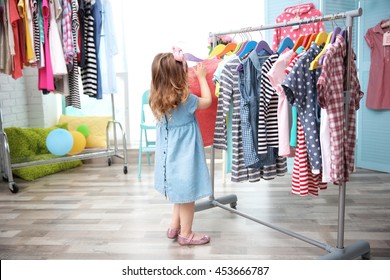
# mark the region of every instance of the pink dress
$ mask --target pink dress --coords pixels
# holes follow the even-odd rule
[[[44,45],[45,61],[45,66],[40,68],[39,67],[38,88],[41,90],[53,91],[55,89],[54,84],[54,79],[52,65],[51,60],[50,47],[48,35],[49,31],[49,20],[50,12],[47,0],[42,0],[42,11],[44,22],[44,42],[43,47]]]
[[[319,33],[320,31],[324,31],[324,22],[317,22],[313,23],[291,26],[280,28],[275,28],[272,46],[272,49],[276,52],[281,41],[286,37],[290,37],[294,42],[298,39],[300,35],[303,35],[315,33]],[[322,16],[322,13],[317,9],[315,7],[313,3],[301,4],[303,5],[292,6],[285,9],[283,13],[278,16],[275,23],[280,23],[291,20],[300,19],[311,18],[317,16]]]

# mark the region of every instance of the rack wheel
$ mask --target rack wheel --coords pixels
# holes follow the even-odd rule
[[[123,170],[124,174],[127,174],[128,172],[127,166],[124,166]]]
[[[111,166],[112,164],[111,158],[108,158],[108,166]]]
[[[232,209],[236,209],[237,203],[236,202],[232,202],[231,204],[230,202],[230,206]]]
[[[10,191],[13,193],[18,193],[19,189],[17,185],[14,183],[10,183],[9,186]]]
[[[371,259],[371,253],[369,252],[365,254],[360,257],[364,260],[368,260]]]

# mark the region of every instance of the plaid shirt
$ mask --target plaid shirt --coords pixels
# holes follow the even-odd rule
[[[72,62],[75,55],[73,40],[72,30],[71,9],[70,1],[69,0],[65,0],[63,4],[63,15],[62,20],[63,42],[63,47],[65,60],[67,64],[71,63]]]
[[[352,58],[351,65],[351,83],[350,98],[348,114],[348,127],[346,128],[345,112],[344,107],[344,88],[346,72],[346,63],[344,60],[346,56],[346,44],[345,40],[342,36],[337,35],[336,41],[326,52],[321,75],[317,82],[318,94],[318,101],[321,107],[327,110],[329,117],[331,156],[331,181],[336,184],[349,181],[349,174],[353,172],[354,168],[354,154],[356,139],[356,112],[359,108],[359,103],[363,96],[357,76],[356,65]]]

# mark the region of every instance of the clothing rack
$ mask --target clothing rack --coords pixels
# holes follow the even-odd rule
[[[128,174],[127,146],[125,133],[121,123],[115,120],[115,114],[114,97],[111,93],[112,115],[113,120],[108,122],[106,128],[106,139],[107,145],[105,149],[92,149],[86,148],[82,153],[75,155],[63,156],[51,159],[17,163],[12,164],[11,162],[9,145],[7,136],[4,130],[3,125],[2,109],[0,103],[0,154],[1,158],[0,165],[0,170],[4,180],[8,182],[9,188],[12,193],[17,193],[19,189],[13,178],[12,169],[15,169],[28,166],[38,165],[62,162],[68,161],[81,160],[106,157],[108,160],[108,167],[112,164],[111,158],[114,156],[124,160],[124,165],[123,170],[124,174]],[[122,137],[122,154],[120,151],[117,136],[117,129],[120,130]],[[111,127],[112,128],[113,140],[113,145],[111,145],[110,132]]]
[[[233,194],[218,198],[214,198],[214,175],[215,151],[212,147],[210,170],[213,192],[208,201],[203,201],[196,204],[196,211],[201,211],[215,207],[219,207],[253,221],[318,247],[327,251],[329,253],[319,258],[322,259],[354,259],[360,257],[367,260],[371,257],[370,252],[370,247],[367,241],[360,240],[355,243],[345,247],[344,242],[345,203],[346,189],[346,182],[340,183],[339,190],[338,219],[338,228],[337,243],[336,247],[317,241],[305,236],[260,220],[250,216],[235,209],[237,204],[237,196]],[[346,18],[345,24],[348,32],[347,57],[349,58],[353,55],[351,43],[352,39],[353,18],[358,17],[362,15],[362,8],[359,9],[318,17],[294,20],[288,22],[266,25],[262,25],[258,27],[251,27],[208,34],[213,38],[214,46],[216,41],[216,36],[221,35],[244,33],[248,32],[264,30],[311,23],[329,21]],[[351,65],[351,61],[347,58],[347,85],[345,93],[346,107],[344,112],[348,112],[348,106],[350,98]],[[348,122],[348,117],[346,113],[346,122]],[[229,204],[230,208],[224,205]]]

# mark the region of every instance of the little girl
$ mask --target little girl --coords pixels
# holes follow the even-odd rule
[[[195,113],[196,109],[206,109],[211,105],[212,99],[210,90],[206,80],[206,67],[201,63],[196,66],[194,70],[200,84],[201,92],[201,98],[189,92],[188,79],[188,67],[181,49],[174,47],[172,53],[161,53],[156,55],[152,64],[152,77],[149,103],[153,113],[157,120],[155,163],[155,187],[157,191],[164,195],[170,202],[174,203],[171,223],[167,233],[168,238],[177,240],[180,245],[199,245],[207,243],[211,240],[209,236],[192,232],[192,227],[196,200],[212,195],[211,183],[205,157],[203,142]]]

